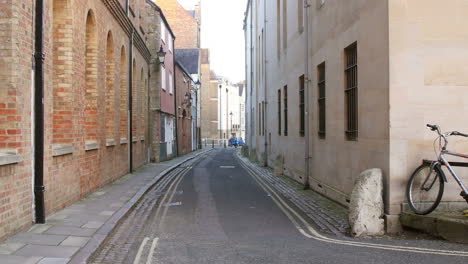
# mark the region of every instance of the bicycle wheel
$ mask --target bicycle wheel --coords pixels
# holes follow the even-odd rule
[[[437,166],[432,168],[431,164],[424,163],[415,170],[410,179],[407,186],[407,197],[410,207],[416,214],[423,215],[429,214],[437,207],[441,200],[443,195],[444,188],[443,171]]]

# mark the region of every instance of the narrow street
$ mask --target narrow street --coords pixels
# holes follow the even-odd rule
[[[436,250],[421,248],[425,243],[418,243],[418,248],[411,245],[411,241],[399,241],[377,239],[372,241],[359,240],[331,235],[324,235],[315,231],[313,222],[260,178],[239,159],[234,149],[216,149],[191,161],[184,163],[165,177],[144,196],[131,212],[120,223],[93,257],[91,263],[270,263],[466,263],[468,253],[462,252],[464,247],[439,241],[426,243]]]

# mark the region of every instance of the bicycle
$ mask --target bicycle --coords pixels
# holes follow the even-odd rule
[[[448,162],[445,155],[449,155],[468,159],[468,154],[463,154],[454,152],[447,150],[448,141],[448,137],[453,136],[459,136],[468,137],[468,134],[466,134],[456,131],[441,133],[439,126],[427,124],[428,128],[438,133],[438,136],[434,142],[434,149],[437,155],[435,148],[437,140],[439,140],[439,150],[440,150],[437,161],[423,160],[423,162],[413,173],[408,183],[406,192],[409,205],[413,212],[420,215],[425,215],[431,213],[439,204],[442,198],[444,190],[444,183],[448,182],[446,177],[441,166],[445,166],[452,175],[462,190],[460,194],[468,203],[468,190],[456,173],[452,167],[453,166],[468,167],[468,163],[462,162]]]

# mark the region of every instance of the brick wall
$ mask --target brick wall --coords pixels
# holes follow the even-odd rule
[[[178,64],[176,64],[175,75],[175,79],[177,90],[177,141],[178,155],[184,155],[191,152],[192,144],[192,132],[191,128],[192,120],[191,105],[187,103],[190,101],[186,100],[185,96],[191,94],[191,86],[192,80],[188,76]]]
[[[157,0],[156,3],[160,6],[164,13],[177,39],[175,46],[177,49],[181,49],[200,48],[199,38],[200,30],[198,21],[186,10],[179,4],[177,0]]]
[[[103,2],[120,2],[116,0],[46,0],[45,41],[45,143],[44,172],[46,215],[50,214],[66,206],[102,186],[117,179],[129,171],[128,146],[134,143],[134,168],[146,163],[149,144],[148,135],[148,85],[149,53],[141,39],[145,39],[144,30],[139,30],[140,25],[146,26],[139,17],[131,18],[139,35],[135,35],[134,58],[137,71],[134,88],[136,102],[134,106],[136,125],[135,132],[136,140],[132,143],[127,134],[129,44],[128,23],[123,28]],[[34,11],[31,0],[7,0],[0,2],[0,160],[7,155],[15,161],[0,165],[0,239],[28,227],[33,221],[32,177],[31,130],[31,102],[33,38],[33,20]],[[144,1],[135,1],[143,6]],[[115,9],[120,12],[125,9]],[[121,18],[125,21],[124,13]]]

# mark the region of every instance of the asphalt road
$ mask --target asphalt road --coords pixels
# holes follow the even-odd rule
[[[361,240],[323,236],[314,233],[313,228],[300,221],[300,212],[294,217],[295,208],[286,209],[288,204],[248,172],[236,157],[234,149],[218,149],[199,159],[184,165],[166,178],[158,187],[150,191],[131,214],[120,224],[95,257],[93,263],[178,263],[217,263],[368,263],[468,263],[468,253],[462,257],[463,247],[455,246],[457,251],[435,251],[403,246],[404,241],[378,241]]]

